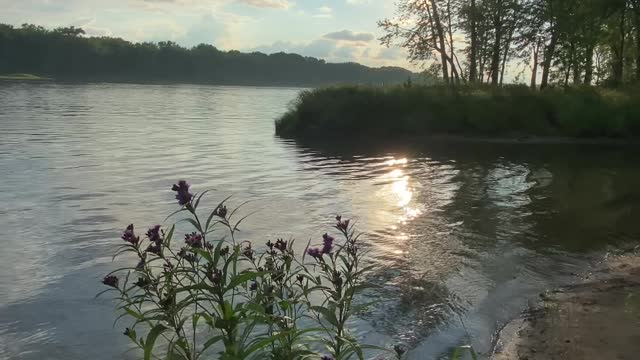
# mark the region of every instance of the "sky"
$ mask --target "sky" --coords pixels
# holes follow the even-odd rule
[[[376,23],[380,19],[394,16],[394,0],[0,0],[0,22],[18,26],[23,23],[32,23],[46,27],[71,26],[82,27],[90,36],[109,36],[120,37],[134,42],[171,40],[188,47],[203,43],[212,44],[223,50],[258,51],[269,53],[283,51],[321,58],[331,62],[355,61],[370,66],[400,66],[417,70],[416,66],[407,62],[405,50],[398,48],[387,48],[379,43],[378,39],[382,34]]]

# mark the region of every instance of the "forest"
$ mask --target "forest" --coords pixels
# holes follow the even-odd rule
[[[87,37],[83,28],[64,27],[51,30],[29,23],[18,27],[0,23],[0,74],[32,74],[57,80],[82,81],[156,82],[178,82],[227,85],[312,86],[336,84],[362,84],[377,85],[401,83],[416,75],[408,70],[396,67],[371,68],[355,63],[328,63],[323,60],[294,54],[278,53],[268,55],[260,52],[244,53],[235,50],[223,51],[211,45],[201,44],[188,49],[172,41],[133,43],[120,38],[106,37]]]
[[[514,139],[531,137],[633,139],[640,137],[640,99],[637,90],[640,79],[640,0],[399,0],[395,16],[378,22],[384,33],[380,40],[383,44],[404,46],[413,62],[425,65],[427,74],[440,79],[441,86],[412,86],[409,82],[403,87],[375,88],[352,87],[321,89],[304,92],[286,114],[276,120],[276,133],[286,137],[311,137],[320,134],[358,134],[382,138],[440,134],[464,136],[499,137]]]
[[[544,88],[552,84],[567,85],[593,85],[618,86],[640,82],[640,0],[399,0],[395,17],[378,21],[385,34],[380,40],[387,44],[399,44],[407,49],[413,62],[430,63],[429,72],[440,77],[446,83],[484,83],[499,85],[507,82],[505,74],[513,70],[511,82],[524,83],[534,88]]]

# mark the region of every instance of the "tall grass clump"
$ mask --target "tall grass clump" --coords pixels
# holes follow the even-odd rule
[[[308,244],[302,256],[296,253],[293,240],[276,239],[257,248],[249,241],[238,240],[238,229],[244,218],[237,219],[237,212],[228,210],[225,199],[208,212],[201,212],[201,201],[207,193],[193,194],[185,180],[173,186],[180,208],[167,219],[183,214],[182,223],[191,228],[180,241],[176,233],[176,226],[151,226],[142,237],[131,224],[122,233],[122,244],[114,256],[125,256],[133,265],[112,271],[102,281],[117,300],[118,318],[129,319],[125,334],[140,352],[142,358],[191,360],[216,358],[228,360],[255,359],[363,359],[367,351],[387,350],[360,344],[348,327],[349,320],[366,306],[354,300],[358,293],[369,286],[364,277],[370,269],[362,264],[363,251],[352,223],[347,219],[337,216],[332,236],[329,232],[319,237],[318,245]],[[395,354],[399,358],[404,351],[396,347]]]
[[[451,134],[455,135],[500,136],[613,137],[613,138],[640,136],[640,96],[632,91],[615,91],[588,87],[547,89],[543,91],[534,91],[525,86],[485,87],[414,86],[396,87],[369,87],[343,86],[303,91],[285,115],[276,120],[276,133],[281,136],[299,138],[346,134],[379,137]]]

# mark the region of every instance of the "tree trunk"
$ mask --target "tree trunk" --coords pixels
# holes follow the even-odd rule
[[[439,50],[441,57],[443,77],[445,83],[449,83],[449,73],[447,56],[446,51],[445,39],[444,30],[441,23],[437,6],[435,0],[430,0],[432,7],[434,27],[436,28],[439,45]]]
[[[502,17],[502,0],[497,0],[497,9],[496,14],[494,17],[495,41],[493,47],[492,59],[491,68],[491,81],[492,85],[498,85],[499,81],[500,71],[500,62],[501,58],[500,54],[501,48],[503,26]]]
[[[640,83],[640,16],[637,15],[638,18],[636,26],[636,81]]]
[[[547,87],[548,85],[550,70],[556,47],[558,40],[559,35],[559,31],[554,27],[552,31],[552,36],[549,45],[545,48],[543,64],[543,70],[541,82],[540,88],[543,89]]]
[[[477,52],[478,48],[476,20],[476,0],[471,0],[470,6],[471,6],[470,12],[471,38],[471,43],[470,56],[469,60],[470,62],[469,83],[475,83],[478,77],[477,68]],[[640,62],[640,56],[639,59]]]
[[[580,64],[576,61],[574,61],[573,64],[573,78],[572,80],[574,84],[578,84],[581,83],[580,77],[581,79],[581,73]]]
[[[504,81],[504,76],[510,48],[514,33],[517,26],[517,24],[514,20],[514,22],[509,30],[509,32],[506,44],[504,49],[502,63],[500,78],[500,85],[503,85]]]
[[[460,84],[460,78],[454,59],[456,58],[454,44],[452,27],[451,0],[447,0],[447,21],[449,41],[450,54],[449,58],[451,67],[451,78],[455,80],[456,84]]]
[[[593,78],[593,65],[594,47],[591,43],[587,48],[586,52],[585,71],[584,84],[587,85],[591,85]]]
[[[487,40],[486,38],[486,34],[483,34],[481,41],[479,45],[479,69],[478,78],[480,83],[484,83],[484,79],[486,60],[486,45]]]
[[[533,53],[533,63],[531,79],[531,85],[530,83],[531,88],[535,90],[537,87],[537,78],[539,59],[539,52],[541,44],[539,39],[535,44],[534,46]]]
[[[620,18],[619,31],[620,41],[619,48],[614,52],[617,58],[615,59],[614,68],[614,81],[616,85],[621,84],[623,80],[624,68],[624,57],[626,34],[625,30],[626,10],[626,5],[622,10]]]
[[[636,34],[636,61],[635,59],[636,65],[636,81],[640,83],[640,0],[634,0],[631,2],[634,15],[634,19]]]
[[[580,66],[579,60],[577,55],[577,51],[575,43],[575,41],[571,41],[571,47],[570,66],[573,71],[572,78],[572,82],[573,84],[577,84],[581,83],[580,78],[581,71]]]

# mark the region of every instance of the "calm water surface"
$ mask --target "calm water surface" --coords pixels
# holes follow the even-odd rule
[[[401,147],[370,144],[348,146],[328,140],[310,147],[274,137],[273,122],[300,89],[178,86],[18,84],[3,83],[0,92],[0,359],[114,359],[132,357],[120,326],[113,327],[113,304],[107,299],[94,300],[103,274],[118,266],[110,261],[122,228],[131,222],[144,226],[155,224],[176,207],[169,187],[180,177],[194,183],[194,190],[213,189],[209,203],[233,194],[232,205],[251,199],[244,212],[256,212],[246,224],[242,236],[258,244],[277,237],[294,237],[303,241],[319,238],[337,213],[356,218],[376,268],[370,278],[383,287],[365,295],[379,303],[353,324],[358,335],[375,344],[409,343],[413,360],[437,358],[457,344],[471,343],[481,352],[488,352],[494,331],[505,321],[517,315],[542,289],[571,281],[573,274],[586,270],[593,256],[613,246],[633,244],[639,237],[640,153],[632,147],[428,144],[407,144]]]

